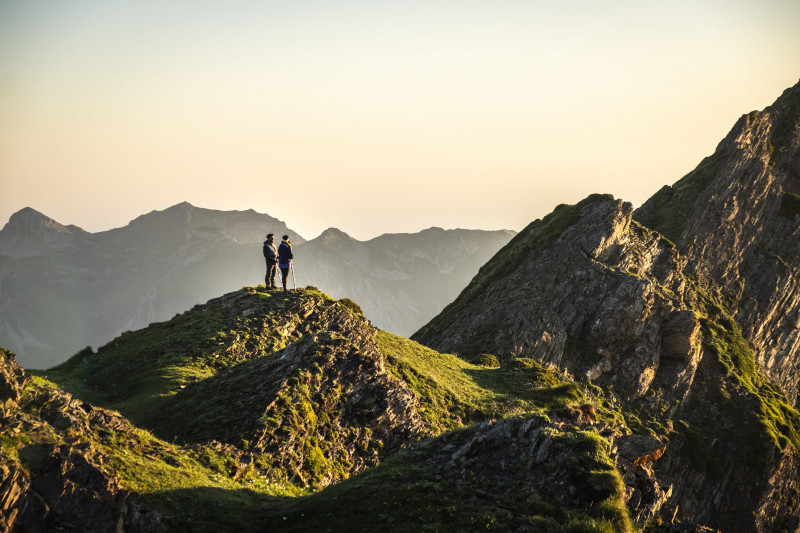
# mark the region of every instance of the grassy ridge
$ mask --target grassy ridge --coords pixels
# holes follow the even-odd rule
[[[106,431],[96,435],[95,445],[110,457],[106,464],[124,484],[165,515],[172,531],[258,530],[262,528],[301,531],[318,528],[340,531],[372,531],[378,528],[399,531],[459,531],[476,528],[503,529],[511,526],[545,524],[552,531],[611,531],[631,529],[616,471],[608,457],[608,443],[594,434],[567,427],[541,429],[553,450],[551,459],[536,464],[533,456],[519,455],[518,474],[535,467],[544,475],[570,475],[577,486],[586,488],[584,504],[570,507],[546,498],[524,477],[507,477],[497,463],[504,454],[479,453],[470,459],[470,468],[486,472],[473,479],[460,479],[462,468],[448,467],[454,448],[494,426],[480,425],[480,421],[509,420],[515,416],[531,417],[544,425],[563,408],[587,401],[578,384],[562,382],[556,374],[531,360],[520,360],[496,368],[468,363],[451,354],[441,354],[402,337],[379,331],[376,338],[390,375],[405,382],[416,397],[431,437],[362,473],[308,496],[301,486],[271,478],[255,456],[246,465],[240,462],[249,452],[240,447],[237,453],[213,443],[180,447],[138,429],[135,437]],[[234,386],[275,347],[300,337],[278,335],[283,323],[272,320],[286,312],[285,301],[255,289],[247,289],[228,307],[202,306],[140,332],[127,333],[94,354],[87,350],[46,374],[72,390],[137,417],[145,417],[169,398],[214,381]],[[323,381],[312,367],[295,369],[296,384],[287,383],[284,411],[298,426],[321,424],[312,385]],[[311,291],[294,295],[301,300],[314,300],[323,307],[338,304]],[[261,357],[242,359],[235,346],[251,345]],[[475,506],[474,492],[495,491],[497,496]],[[306,450],[302,468],[314,466],[314,454]],[[332,465],[319,459],[320,477]],[[336,334],[330,342],[350,342]],[[210,403],[224,391],[211,391]],[[123,383],[131,373],[139,373],[130,383]],[[95,386],[100,378],[108,380],[103,387]],[[277,420],[276,434],[286,421]],[[350,304],[344,307],[357,314]]]
[[[262,286],[239,291],[197,306],[164,322],[159,322],[134,332],[126,332],[94,352],[87,347],[64,363],[49,370],[33,372],[57,383],[66,390],[94,404],[118,410],[135,423],[147,426],[168,403],[169,399],[187,387],[215,375],[244,361],[273,353],[301,337],[314,324],[302,323],[297,315],[301,310],[303,302],[320,306],[333,305],[334,301],[316,289],[305,289],[290,295],[276,291],[268,291]]]

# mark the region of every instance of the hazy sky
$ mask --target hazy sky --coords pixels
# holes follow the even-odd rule
[[[518,230],[563,202],[573,203],[593,192],[608,192],[638,205],[665,183],[673,183],[711,153],[741,114],[766,107],[800,78],[800,5],[797,0],[660,0],[310,1],[0,0],[0,226],[16,211],[28,205],[61,222],[96,231],[122,226],[140,214],[187,200],[196,206],[218,209],[253,209],[278,217],[309,239],[333,225],[363,240],[383,233],[416,231],[431,226]]]

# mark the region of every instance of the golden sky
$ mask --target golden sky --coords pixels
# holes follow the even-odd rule
[[[664,184],[675,182],[712,151],[741,114],[768,106],[800,76],[800,2],[787,0],[597,1],[472,0],[382,1],[185,1],[57,0],[45,2],[6,0],[0,3],[0,225],[15,211],[30,206],[61,222],[97,231],[123,226],[137,215],[184,201],[212,209],[253,209],[279,218],[308,239],[333,225],[360,239],[435,226],[518,230],[563,202],[573,203],[594,192],[608,192],[638,205]]]

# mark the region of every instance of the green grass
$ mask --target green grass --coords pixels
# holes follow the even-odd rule
[[[646,227],[662,234],[669,242],[678,243],[686,220],[696,200],[716,176],[726,157],[725,149],[720,149],[710,156],[704,158],[696,168],[671,186],[665,185],[634,212],[634,219]]]
[[[333,300],[315,289],[302,289],[294,293],[270,292],[262,286],[243,290],[214,300],[177,315],[168,321],[156,323],[135,332],[126,332],[94,352],[88,347],[57,367],[32,373],[46,377],[71,393],[94,404],[118,410],[135,423],[147,426],[170,402],[172,397],[185,388],[249,359],[270,355],[303,335],[303,331],[296,330],[288,335],[283,334],[287,324],[298,313],[297,304],[310,299],[320,306],[335,305]]]
[[[18,459],[24,464],[39,462],[46,457],[52,447],[69,442],[74,445],[77,436],[82,446],[90,446],[92,456],[102,457],[98,468],[119,481],[124,488],[135,492],[147,506],[163,514],[171,531],[246,531],[252,528],[266,508],[288,497],[296,497],[305,493],[290,484],[269,481],[251,473],[236,481],[224,466],[231,458],[209,446],[183,447],[164,441],[143,430],[125,426],[112,428],[94,425],[90,433],[76,433],[71,426],[58,429],[46,422],[56,413],[50,409],[56,384],[35,376],[28,384],[18,405],[26,414],[26,424],[36,424],[36,432],[13,435],[0,425],[0,440],[5,458]],[[72,410],[73,416],[86,418],[83,410]]]
[[[689,277],[688,301],[700,315],[701,328],[706,348],[715,354],[721,372],[729,382],[729,386],[717,391],[719,405],[731,405],[731,393],[729,389],[738,391],[756,407],[734,413],[738,416],[754,415],[758,424],[759,431],[747,434],[737,434],[736,438],[744,439],[743,445],[759,448],[759,437],[768,439],[780,452],[789,445],[800,452],[800,414],[790,403],[782,391],[768,381],[758,367],[753,354],[735,320],[727,311],[717,296],[703,288],[696,279]]]
[[[564,383],[551,371],[532,359],[517,359],[505,365],[495,368],[469,363],[451,354],[442,354],[411,340],[382,331],[378,335],[378,344],[386,357],[388,370],[393,376],[406,382],[420,400],[421,415],[435,432],[454,428],[477,421],[508,416],[523,413],[539,413],[584,401],[585,397],[576,383]]]

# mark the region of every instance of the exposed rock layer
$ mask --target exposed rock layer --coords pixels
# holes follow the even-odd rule
[[[126,421],[114,413],[92,407],[56,389],[38,389],[22,397],[27,377],[7,352],[0,355],[0,381],[4,403],[0,417],[0,437],[4,442],[0,465],[0,530],[39,532],[68,530],[94,532],[118,531],[131,532],[166,531],[158,514],[143,507],[134,494],[122,488],[116,478],[107,474],[103,465],[108,459],[89,442],[94,430],[135,432]],[[40,417],[32,416],[30,408],[23,408],[20,403],[39,405]]]

